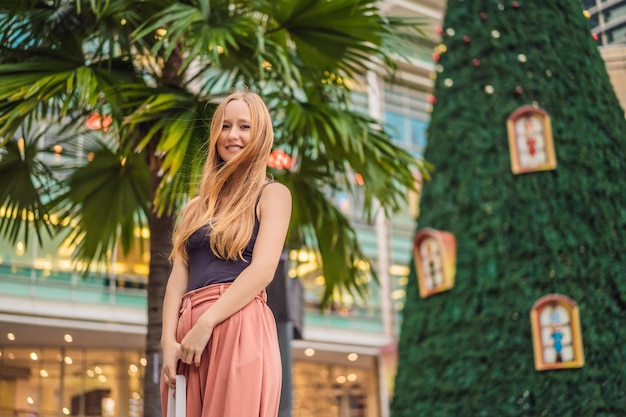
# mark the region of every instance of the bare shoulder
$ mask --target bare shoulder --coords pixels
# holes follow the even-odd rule
[[[264,187],[263,192],[262,192],[260,204],[262,210],[266,208],[274,210],[281,208],[286,208],[291,209],[291,193],[288,187],[281,183],[277,182],[273,182]]]

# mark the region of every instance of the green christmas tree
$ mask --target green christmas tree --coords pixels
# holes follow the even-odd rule
[[[399,344],[399,363],[392,406],[393,417],[562,416],[626,416],[626,127],[624,117],[578,0],[449,0],[442,30],[443,43],[434,54],[437,74],[426,158],[436,166],[431,181],[424,184],[417,229],[431,228],[453,232],[457,243],[455,284],[452,289],[423,298],[419,294],[416,268],[413,262]],[[584,367],[536,371],[530,312],[536,301],[548,294],[564,294],[578,304],[584,352]],[[525,105],[538,107],[549,114],[557,168],[513,174],[506,121],[515,110]],[[533,153],[531,143],[522,151]]]

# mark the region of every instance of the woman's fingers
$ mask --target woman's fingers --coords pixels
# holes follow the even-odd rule
[[[163,374],[162,378],[165,383],[171,388],[175,388],[176,377],[175,376],[175,371],[174,373],[170,375],[170,373],[166,367],[164,367],[162,373]]]

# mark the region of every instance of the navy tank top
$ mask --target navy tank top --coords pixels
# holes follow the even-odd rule
[[[191,235],[187,241],[186,247],[188,256],[189,278],[189,291],[213,284],[233,282],[238,275],[249,265],[252,258],[252,253],[258,232],[259,226],[259,220],[255,217],[255,222],[250,240],[242,254],[245,261],[241,259],[233,260],[226,260],[216,257],[210,248],[209,237],[207,237],[207,226],[197,230]]]
[[[226,260],[216,257],[211,250],[210,245],[209,237],[207,236],[208,226],[196,230],[189,238],[186,243],[186,247],[188,258],[189,280],[189,286],[188,291],[190,291],[210,285],[215,284],[233,282],[236,278],[250,263],[252,259],[252,253],[257,237],[260,224],[256,211],[258,203],[260,200],[260,194],[255,205],[255,221],[250,239],[242,254],[245,261],[240,258],[236,260]],[[269,183],[263,185],[264,189]]]

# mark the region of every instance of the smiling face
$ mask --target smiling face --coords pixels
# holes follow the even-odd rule
[[[233,157],[242,151],[248,144],[250,140],[251,116],[250,110],[248,105],[245,101],[236,99],[229,102],[224,109],[224,118],[221,130],[216,143],[217,151],[222,160],[226,162],[230,161]]]

